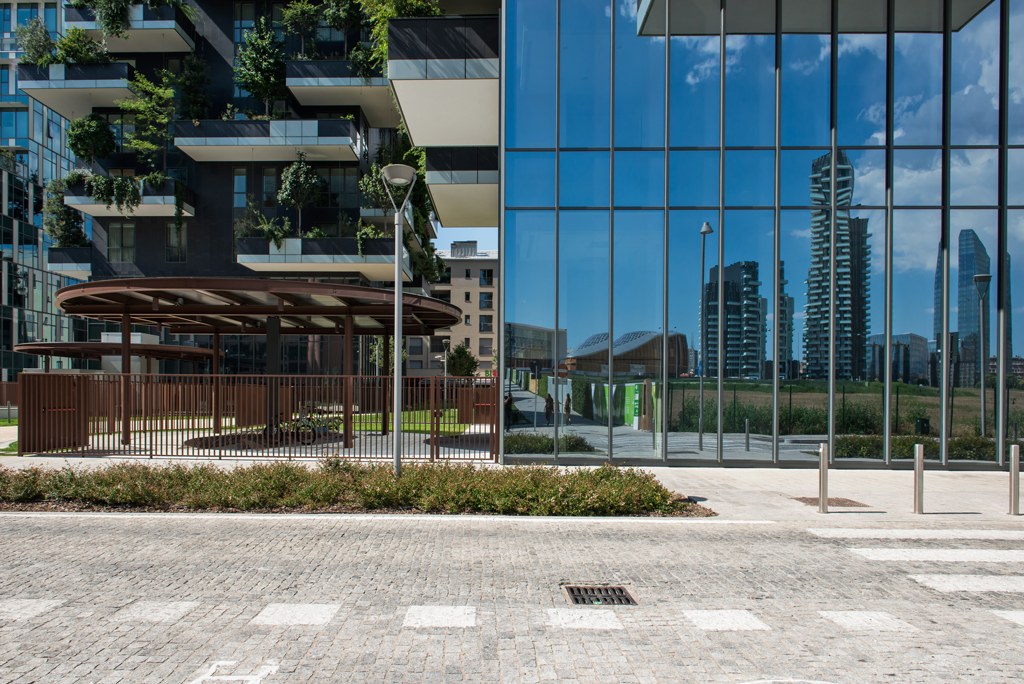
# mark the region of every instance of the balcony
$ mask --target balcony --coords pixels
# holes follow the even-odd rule
[[[46,67],[18,64],[18,82],[20,89],[30,96],[68,119],[75,119],[90,114],[95,107],[117,107],[116,102],[134,97],[128,85],[134,74],[134,68],[126,63],[115,62],[108,64],[53,64]]]
[[[48,270],[60,275],[81,280],[88,280],[92,274],[92,246],[83,247],[51,247],[47,250],[48,260]]]
[[[446,227],[479,227],[494,226],[498,225],[499,203],[499,192],[498,151],[496,147],[436,147],[426,149],[426,179],[438,219]]]
[[[308,161],[359,161],[362,150],[362,142],[354,122],[342,119],[323,119],[319,120],[279,120],[265,121],[243,120],[224,120],[179,121],[173,122],[174,145],[195,160],[199,162],[289,162],[295,160],[297,152],[305,152]]]
[[[497,146],[499,129],[499,22],[496,16],[482,17],[444,17],[396,19],[389,23],[388,74],[413,144],[424,147],[454,145]]]
[[[360,107],[372,127],[395,128],[401,120],[394,106],[387,79],[382,77],[365,78],[352,75],[351,64],[348,60],[317,60],[313,61],[286,61],[286,86],[303,106],[330,106],[347,105]]]
[[[142,183],[140,203],[130,215],[139,217],[174,217],[176,198],[175,189],[175,180],[167,179],[161,186],[154,186],[148,183]],[[119,217],[126,214],[113,205],[107,206],[96,202],[86,191],[83,183],[77,183],[68,187],[64,199],[65,204],[93,217]],[[182,205],[182,216],[191,217],[195,216],[193,193],[185,187]]]
[[[257,272],[285,272],[351,274],[358,274],[370,281],[394,282],[394,241],[389,238],[364,240],[363,255],[359,254],[357,238],[286,238],[280,248],[262,237],[245,237],[236,240],[237,263]],[[403,282],[411,282],[412,270],[409,255],[403,250]]]
[[[86,31],[93,39],[105,41],[109,53],[181,53],[194,51],[196,31],[194,24],[179,8],[164,6],[150,8],[143,3],[136,3],[129,6],[129,28],[121,37],[107,36],[99,29],[92,10],[66,7],[64,11],[64,28],[76,27]]]

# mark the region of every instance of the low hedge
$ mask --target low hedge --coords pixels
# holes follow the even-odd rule
[[[653,475],[639,470],[603,466],[599,468],[563,470],[541,466],[493,469],[446,465],[407,465],[397,479],[389,466],[365,466],[332,459],[313,469],[296,463],[274,463],[227,470],[208,465],[159,467],[142,464],[122,464],[80,471],[33,468],[17,470],[0,467],[0,506],[45,504],[82,508],[118,508],[163,510],[244,511],[303,511],[336,512],[394,510],[441,513],[487,513],[511,515],[590,516],[706,514],[706,510],[692,505],[661,485]]]
[[[552,437],[536,433],[515,433],[504,437],[505,454],[554,454],[554,441]],[[597,450],[581,436],[573,434],[563,434],[558,441],[560,453],[592,453]]]
[[[879,435],[844,435],[835,437],[835,458],[870,458],[881,459],[883,455],[883,437]],[[950,460],[981,460],[996,461],[995,440],[979,436],[958,436],[950,439],[948,445],[948,456]],[[893,435],[892,440],[892,458],[913,458],[915,444],[923,444],[926,458],[938,458],[940,454],[939,440],[933,437],[908,435]]]

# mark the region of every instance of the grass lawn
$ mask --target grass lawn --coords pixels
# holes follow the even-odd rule
[[[5,418],[0,418],[0,426],[14,426],[18,424],[18,418],[9,419]]]
[[[430,433],[430,414],[429,410],[402,411],[402,430],[411,433]],[[440,422],[440,436],[457,436],[462,434],[470,427],[468,424],[458,423],[458,412],[456,408],[444,409]],[[382,413],[353,414],[353,427],[355,431],[381,431]],[[388,420],[390,425],[391,417],[389,413]]]

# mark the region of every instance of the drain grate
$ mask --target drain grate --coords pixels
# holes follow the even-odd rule
[[[623,586],[576,585],[562,585],[570,602],[575,605],[637,605],[636,601]]]

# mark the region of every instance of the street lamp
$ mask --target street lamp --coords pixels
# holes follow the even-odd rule
[[[986,437],[986,412],[985,379],[987,360],[985,352],[985,315],[986,298],[992,274],[976,274],[973,278],[979,297],[979,331],[978,352],[980,375],[980,386],[981,436]]]
[[[444,373],[442,397],[442,403],[446,408],[447,394],[446,387],[447,389],[448,365],[448,356],[450,345],[450,338],[446,337],[441,339],[444,352],[443,355]]]
[[[401,422],[402,400],[402,376],[401,359],[403,319],[402,314],[402,273],[403,215],[409,200],[416,178],[416,170],[404,164],[388,164],[380,171],[385,189],[395,211],[394,246],[395,255],[394,340],[394,366],[393,389],[394,400],[393,413],[393,446],[395,475],[399,477],[401,470]],[[396,202],[392,187],[399,194],[404,193],[400,203]]]
[[[701,279],[699,299],[700,344],[698,356],[699,386],[698,449],[703,451],[703,424],[704,402],[704,385],[705,365],[704,350],[706,343],[706,324],[705,287],[705,244],[707,236],[714,232],[709,222],[704,222],[700,230],[701,240],[701,260],[700,273]]]

